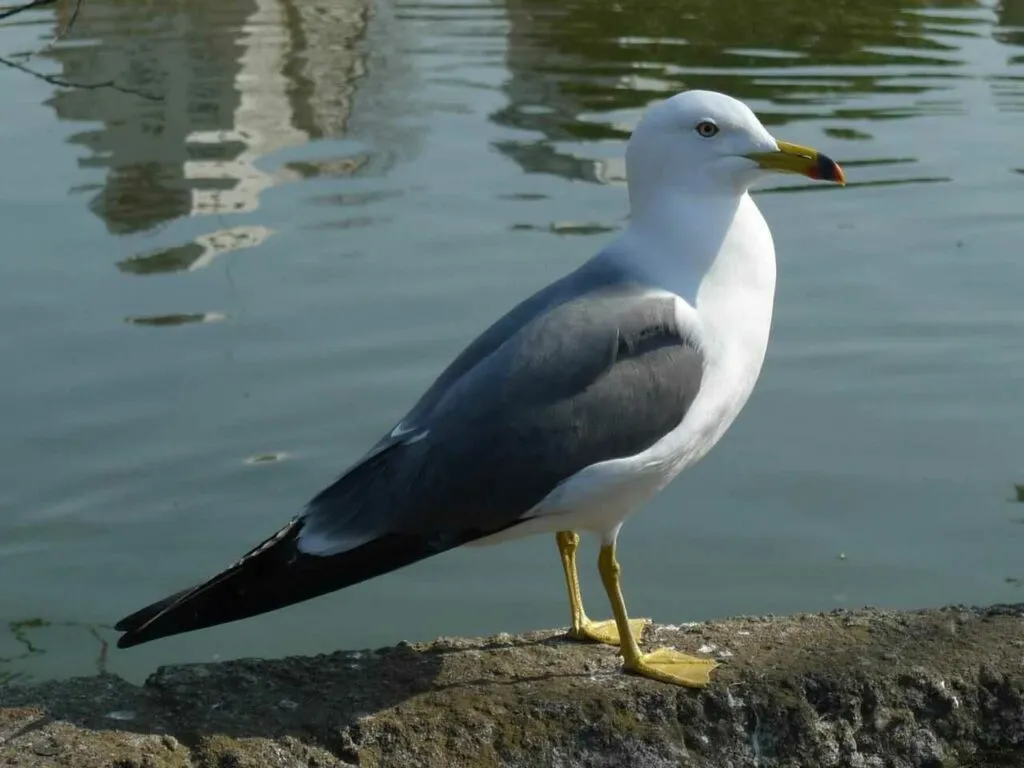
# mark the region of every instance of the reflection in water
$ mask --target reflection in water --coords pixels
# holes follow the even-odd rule
[[[1024,112],[1024,0],[1001,0],[997,8],[998,25],[994,32],[995,39],[1013,49],[1008,59],[1009,73],[992,77],[992,88],[998,106],[1005,111]]]
[[[616,231],[616,227],[597,223],[571,222],[555,222],[543,227],[525,223],[510,225],[510,231],[541,231],[559,235],[581,235],[586,236],[607,233]]]
[[[126,322],[135,325],[154,327],[178,326],[189,324],[218,322],[224,320],[226,316],[222,313],[214,312],[204,313],[176,313],[160,315],[126,317]]]
[[[1001,0],[997,7],[998,25],[994,34],[995,38],[1002,43],[1024,49],[1024,5],[1024,0]],[[1014,64],[1024,64],[1024,50],[1011,57],[1010,62]]]
[[[77,19],[73,37],[91,45],[58,45],[49,51],[68,80],[116,79],[127,87],[163,95],[159,103],[112,91],[63,90],[50,101],[59,118],[96,124],[71,138],[91,151],[82,165],[108,168],[107,178],[89,205],[113,233],[124,234],[147,230],[180,216],[241,213],[256,209],[261,191],[283,179],[300,178],[303,173],[287,168],[275,175],[258,168],[258,160],[272,151],[305,143],[312,137],[340,134],[346,127],[355,81],[364,71],[357,45],[366,27],[366,9],[360,0],[318,6],[298,0],[226,0],[217,3],[181,2],[156,14],[150,5],[112,0],[89,0],[89,11]],[[172,257],[151,263],[176,263]]]
[[[917,176],[892,179],[879,179],[847,183],[846,188],[859,187],[885,187],[918,184],[943,183],[952,181],[951,177],[937,176]],[[760,194],[787,194],[803,192],[812,192],[821,188],[812,184],[799,182],[788,185],[760,190]]]
[[[134,256],[119,262],[117,266],[120,271],[130,274],[143,275],[196,270],[207,267],[219,255],[233,251],[257,246],[273,234],[273,230],[260,226],[241,226],[216,231],[200,236],[185,244]]]
[[[650,101],[692,86],[726,91],[752,104],[768,126],[810,119],[828,120],[836,138],[868,138],[855,124],[859,121],[898,118],[962,108],[944,99],[950,78],[958,77],[962,62],[954,45],[942,37],[972,35],[983,20],[977,0],[867,0],[837,0],[827,3],[799,0],[765,3],[707,0],[608,3],[601,0],[576,0],[555,4],[540,0],[508,0],[510,23],[507,63],[513,74],[505,89],[510,103],[492,116],[499,124],[540,134],[538,139],[500,142],[499,148],[526,170],[603,183],[624,180],[621,158],[594,157],[604,139],[617,146],[633,127],[629,121]]]
[[[92,199],[91,208],[115,234],[146,230],[162,222],[193,212],[192,188],[185,181],[185,166],[190,157],[189,132],[230,130],[240,97],[233,84],[241,51],[236,30],[255,9],[255,0],[246,2],[177,4],[177,13],[154,14],[147,4],[102,1],[90,3],[89,13],[80,15],[74,30],[75,40],[88,39],[90,46],[57,46],[48,53],[61,64],[63,76],[70,80],[116,79],[128,87],[164,96],[161,102],[150,102],[120,92],[69,90],[58,91],[50,102],[60,119],[96,123],[71,139],[92,151],[82,165],[109,168],[106,184]],[[217,159],[228,159],[238,147],[222,146]]]
[[[825,134],[831,138],[852,141],[865,141],[873,138],[871,134],[851,128],[840,128],[830,127],[825,129]]]
[[[276,452],[272,453],[266,453],[248,457],[244,460],[244,464],[255,465],[273,463],[283,461],[289,458],[289,454],[285,452]]]
[[[352,176],[367,166],[371,159],[370,155],[362,154],[350,157],[344,157],[314,161],[293,161],[284,165],[288,170],[303,179]]]

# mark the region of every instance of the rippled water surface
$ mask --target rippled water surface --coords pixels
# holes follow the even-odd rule
[[[1024,223],[1024,2],[918,1],[526,0],[360,4],[366,0],[199,0],[159,3],[87,0],[71,33],[50,47],[72,4],[0,28],[0,55],[45,73],[50,82],[2,67],[0,214],[0,622],[22,622],[0,637],[0,673],[45,677],[87,673],[99,665],[137,680],[159,663],[373,646],[446,634],[479,634],[563,625],[569,620],[554,544],[547,537],[445,555],[337,594],[257,619],[103,655],[113,619],[221,568],[279,525],[393,423],[471,336],[525,295],[580,263],[622,228],[626,211],[622,158],[625,139],[645,104],[689,86],[725,90],[748,101],[778,137],[816,146],[843,162],[851,185],[839,190],[781,180],[757,196],[776,236],[780,275],[773,339],[760,383],[744,414],[717,448],[626,526],[620,545],[631,611],[666,621],[871,604],[904,606],[1024,600],[1024,507],[1012,503],[1013,482],[1024,482]],[[584,575],[591,614],[606,613],[587,550]],[[68,89],[61,81],[118,86]]]

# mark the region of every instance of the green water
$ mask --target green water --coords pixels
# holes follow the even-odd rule
[[[842,161],[851,185],[836,189],[782,181],[757,196],[775,234],[780,278],[773,338],[761,382],[744,413],[718,448],[627,524],[621,539],[626,595],[633,613],[673,622],[746,613],[807,611],[863,605],[911,606],[1024,600],[1024,507],[1010,501],[1014,482],[1024,482],[1024,223],[1024,1],[778,0],[395,2],[365,8],[353,0],[232,0],[152,3],[87,0],[71,34],[48,49],[60,19],[44,11],[0,29],[0,54],[39,51],[27,64],[58,78],[91,84],[109,80],[160,100],[106,88],[68,89],[0,67],[0,233],[0,623],[43,617],[54,626],[20,625],[0,641],[0,675],[65,676],[105,668],[138,680],[159,663],[301,653],[563,625],[569,620],[554,543],[544,538],[449,554],[334,595],[253,620],[103,655],[104,624],[221,568],[286,520],[399,417],[454,354],[500,312],[590,256],[623,225],[626,206],[622,160],[625,137],[645,104],[688,86],[721,89],[747,100],[778,137],[815,146]],[[586,550],[583,571],[591,615],[607,613]]]

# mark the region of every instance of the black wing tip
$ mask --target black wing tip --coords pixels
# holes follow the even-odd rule
[[[117,639],[116,646],[120,649],[126,649],[146,642],[146,640],[142,639],[130,632],[128,632]]]
[[[188,588],[174,593],[162,599],[148,605],[120,619],[114,626],[115,631],[124,632],[137,632],[164,611],[192,590]]]
[[[143,615],[140,619],[138,615],[144,612],[140,611],[135,614],[130,615],[117,622],[114,626],[115,631],[123,633],[117,640],[117,648],[126,648],[143,643],[153,638],[144,637],[143,633],[151,617]]]
[[[202,594],[207,589],[216,588],[221,582],[237,575],[250,560],[257,559],[278,547],[283,541],[295,538],[300,527],[294,520],[252,549],[234,564],[202,584],[178,591],[122,618],[114,626],[115,631],[124,633],[117,641],[117,648],[127,648],[172,635],[221,623],[217,618],[211,622],[194,624],[195,616],[188,619],[176,613],[176,609]]]
[[[170,636],[212,625],[219,622],[195,625],[185,615],[179,614],[177,610],[182,594],[176,594],[122,619],[113,626],[115,630],[123,633],[116,641],[117,648],[128,648]],[[187,603],[187,593],[183,602]]]
[[[188,631],[185,627],[180,628],[164,629],[149,623],[125,630],[120,630],[125,633],[117,638],[116,645],[119,649],[129,648],[183,632]]]
[[[387,534],[351,550],[331,556],[303,555],[295,545],[297,529],[293,527],[270,538],[231,567],[201,585],[173,594],[118,621],[114,629],[124,633],[117,641],[117,648],[127,648],[162,638],[241,620],[281,608],[341,589],[440,553],[485,535],[491,531],[470,531],[440,540],[436,537],[419,534]]]
[[[134,615],[125,618],[115,624],[114,627],[115,631],[124,633],[117,639],[117,648],[127,648],[147,642],[156,639],[163,635],[155,635],[147,636],[146,630],[150,620],[148,616],[142,620],[135,620]]]

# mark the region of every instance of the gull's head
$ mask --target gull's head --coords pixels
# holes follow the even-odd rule
[[[634,131],[627,147],[626,162],[631,194],[644,188],[673,189],[710,194],[717,192],[735,195],[743,192],[770,173],[794,173],[815,179],[845,184],[843,172],[836,162],[813,149],[777,140],[769,133],[749,107],[732,97],[712,91],[691,90],[676,95],[649,108]]]

